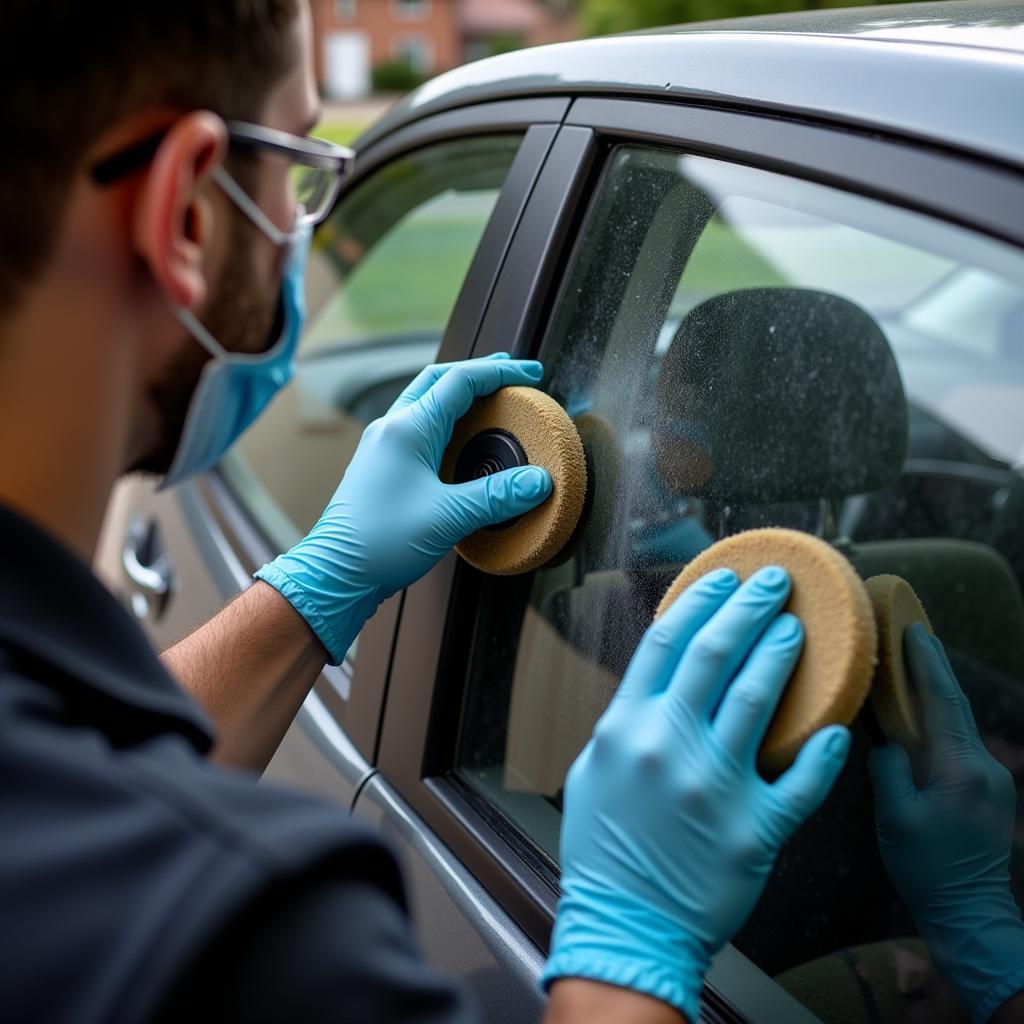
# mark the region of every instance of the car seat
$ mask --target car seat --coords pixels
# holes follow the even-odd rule
[[[676,491],[718,503],[737,505],[838,499],[878,488],[899,475],[906,449],[907,425],[903,388],[893,354],[881,329],[864,310],[842,297],[808,289],[762,288],[726,292],[701,303],[685,316],[662,363],[656,390],[651,442],[653,461],[662,479]]]

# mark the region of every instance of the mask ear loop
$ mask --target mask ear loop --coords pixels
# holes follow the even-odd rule
[[[308,229],[303,222],[305,207],[300,203],[296,205],[296,229],[286,233],[276,226],[223,167],[219,165],[210,173],[213,180],[241,211],[271,242],[279,247],[290,247]],[[224,361],[245,359],[237,354],[229,353],[188,308],[174,304],[172,310],[179,321],[192,336],[214,357]],[[251,357],[255,361],[262,359],[266,354]]]
[[[220,164],[211,171],[210,175],[230,201],[240,209],[258,229],[263,232],[269,241],[280,248],[291,247],[309,229],[303,221],[305,208],[301,203],[297,204],[295,212],[295,230],[283,231],[253,202],[244,189]],[[246,358],[227,351],[199,320],[195,313],[186,307],[175,304],[171,308],[183,328],[192,336],[215,358],[223,360]],[[262,360],[269,352],[250,357],[255,361]]]
[[[230,355],[208,330],[188,308],[175,304],[171,307],[173,313],[185,329],[215,358],[224,361],[230,359]]]
[[[273,243],[279,247],[283,247],[291,243],[295,237],[297,231],[286,232],[277,227],[233,178],[222,165],[218,165],[211,172],[212,179],[250,221],[259,230]],[[299,203],[296,212],[296,225],[300,222],[305,209]]]

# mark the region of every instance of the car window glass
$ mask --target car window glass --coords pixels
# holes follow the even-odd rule
[[[315,236],[306,278],[309,315],[299,348],[295,378],[221,464],[230,484],[275,547],[283,551],[310,530],[335,489],[367,423],[385,413],[404,386],[435,357],[459,292],[521,137],[502,135],[452,141],[418,150],[385,166],[345,195]]]
[[[845,553],[862,577],[893,572],[911,581],[944,640],[988,747],[1021,781],[1024,769],[1024,335],[1024,262],[1018,252],[964,230],[833,189],[757,170],[655,149],[624,147],[612,152],[584,227],[544,346],[549,391],[573,416],[588,448],[595,485],[582,531],[561,563],[519,578],[482,580],[459,740],[457,775],[556,862],[564,773],[589,736],[666,588],[687,562],[717,539],[756,526],[785,526],[824,536]],[[844,1019],[866,986],[881,1021],[903,1020],[911,988],[921,1020],[937,1019],[949,1009],[912,922],[886,879],[876,847],[867,756],[869,727],[858,718],[849,764],[825,807],[783,851],[762,902],[735,942],[740,951],[826,1019]],[[1020,816],[1013,856],[1013,881],[1019,902],[1024,871],[1024,815]]]

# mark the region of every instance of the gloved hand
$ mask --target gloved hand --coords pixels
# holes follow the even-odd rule
[[[877,833],[881,854],[892,883],[906,904],[937,965],[958,988],[975,1022],[986,1022],[1004,1001],[1024,988],[1024,926],[1009,887],[1009,864],[1017,794],[1010,774],[984,748],[967,699],[960,688],[940,642],[919,625],[909,628],[904,641],[911,673],[922,698],[926,739],[927,783],[918,789],[906,750],[894,742],[872,750],[869,763],[875,793]]]
[[[437,476],[455,421],[468,411],[473,401],[504,386],[537,384],[543,374],[540,362],[513,360],[503,353],[484,359],[426,367],[413,381],[384,416],[368,425],[338,488],[318,522],[303,540],[254,574],[278,590],[306,620],[325,647],[333,664],[339,664],[359,630],[380,602],[422,576],[460,540],[479,529],[525,513],[543,501],[552,491],[548,472],[536,466],[521,467],[456,486],[443,484]]]
[[[789,595],[789,578],[783,569],[769,566],[740,586],[734,573],[721,569],[698,580],[646,631],[617,692],[567,777],[561,840],[562,892],[544,984],[572,975],[645,992],[680,1009],[695,1024],[702,981],[712,955],[733,936],[754,908],[781,846],[825,798],[845,762],[850,734],[840,725],[821,730],[806,743],[794,765],[771,785],[762,779],[755,766],[757,752],[777,702],[799,656],[803,635],[799,619],[780,612]]]

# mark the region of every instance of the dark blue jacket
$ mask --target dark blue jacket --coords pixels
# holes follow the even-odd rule
[[[9,1022],[128,1022],[201,1019],[252,1021],[465,1021],[470,1013],[460,989],[423,966],[412,943],[400,875],[389,849],[333,807],[262,784],[249,774],[224,770],[206,760],[213,734],[203,713],[166,673],[141,630],[80,560],[29,521],[0,506],[0,1019]]]

